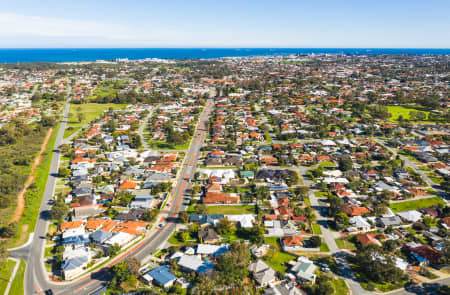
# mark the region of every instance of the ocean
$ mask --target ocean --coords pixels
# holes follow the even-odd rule
[[[204,48],[110,48],[70,48],[59,49],[0,49],[0,63],[50,62],[68,62],[85,61],[108,60],[114,60],[118,58],[126,58],[133,60],[148,58],[181,59],[207,59],[225,57],[260,56],[320,53],[328,53],[335,54],[339,53],[359,55],[362,54],[388,54],[411,55],[424,55],[429,54],[433,55],[446,54],[450,54],[450,49],[413,49],[406,48],[402,49],[384,48]]]

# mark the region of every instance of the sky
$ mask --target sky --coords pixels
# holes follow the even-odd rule
[[[182,0],[41,0],[0,0],[0,48],[131,48],[135,47],[227,48],[231,47],[252,48],[260,47],[281,48],[450,48],[450,0],[330,0],[326,1],[314,0],[258,0]]]

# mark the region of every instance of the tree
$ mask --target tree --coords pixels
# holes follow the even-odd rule
[[[152,209],[154,210],[147,210],[143,213],[142,218],[145,221],[153,222],[158,214],[160,212],[156,209]]]
[[[308,294],[313,295],[329,295],[334,294],[334,290],[331,282],[332,278],[326,275],[326,274],[320,273],[316,279],[316,281],[315,285],[309,286],[305,286],[305,290],[306,289]]]
[[[243,279],[248,276],[248,267],[250,259],[250,254],[246,245],[242,243],[235,243],[230,246],[230,250],[221,256],[220,257],[216,266],[216,268],[219,273],[219,278],[222,284],[226,286],[236,286],[241,285]]]
[[[195,211],[199,214],[208,214],[208,209],[206,205],[202,204],[197,204],[195,207]]]
[[[231,233],[234,229],[234,223],[228,220],[226,217],[219,220],[216,226],[217,232],[222,235]]]
[[[261,244],[264,240],[264,228],[265,227],[256,225],[250,228],[239,228],[236,233],[240,237],[244,239],[249,240],[253,243],[257,244]]]
[[[40,124],[45,127],[51,127],[55,125],[56,123],[56,121],[54,117],[44,116],[42,116],[41,119]]]
[[[70,210],[67,204],[66,205],[63,201],[59,201],[59,200],[55,202],[51,209],[51,217],[52,219],[59,220],[66,216],[69,212]]]
[[[80,123],[82,122],[85,117],[85,115],[83,113],[79,112],[77,114],[77,118]]]
[[[397,282],[405,278],[403,271],[396,267],[395,261],[393,257],[382,250],[382,248],[376,245],[370,244],[369,245],[362,247],[357,253],[354,259],[358,266],[358,272],[363,275],[369,280],[378,283],[387,283],[385,282],[393,283]]]
[[[344,209],[345,204],[344,200],[336,196],[332,195],[333,196],[329,196],[329,212],[330,216],[334,217]]]
[[[349,217],[344,213],[339,213],[335,215],[335,221],[340,224],[344,225],[344,226],[349,224]]]
[[[179,217],[182,223],[187,223],[189,220],[189,214],[185,211],[183,211],[179,213]]]
[[[12,222],[12,223],[5,225],[0,228],[0,237],[3,238],[9,238],[14,237],[17,233],[18,227],[17,229],[17,224],[16,222]]]
[[[106,256],[110,256],[111,257],[116,255],[121,249],[120,245],[116,244],[115,244],[113,245],[112,245],[108,248],[106,252]]]
[[[58,176],[62,178],[67,178],[70,174],[71,173],[70,169],[65,168],[63,167],[59,167],[58,172]]]
[[[351,159],[345,158],[340,158],[339,161],[338,166],[339,164],[339,169],[343,171],[348,171],[353,169],[353,163]]]
[[[318,236],[312,236],[309,240],[310,244],[312,248],[316,248],[320,247],[322,242],[320,237]]]
[[[137,284],[137,280],[135,275],[133,275],[132,271],[129,267],[128,265],[128,261],[123,261],[114,265],[110,268],[110,273],[112,277],[111,281],[110,282],[110,287],[115,290],[122,290],[124,285],[124,284],[133,287]]]
[[[140,274],[139,271],[141,265],[139,261],[136,257],[126,258],[127,266],[128,269],[132,275],[137,276]]]

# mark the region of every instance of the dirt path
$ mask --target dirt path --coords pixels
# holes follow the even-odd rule
[[[50,138],[54,128],[50,128],[47,133],[44,140],[40,150],[38,154],[35,158],[32,166],[30,174],[27,179],[22,190],[21,190],[17,196],[17,205],[15,209],[14,213],[10,221],[10,223],[14,222],[18,222],[21,218],[23,214],[25,207],[25,194],[30,185],[34,182],[36,170],[40,163],[42,159],[42,155],[45,151]]]

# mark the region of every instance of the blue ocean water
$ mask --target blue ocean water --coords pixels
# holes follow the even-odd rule
[[[208,48],[204,49],[200,48],[102,48],[58,49],[0,49],[0,63],[48,62],[94,61],[97,60],[114,60],[118,58],[127,58],[131,60],[150,58],[182,59],[187,58],[192,59],[203,58],[207,59],[211,58],[249,56],[285,55],[292,54],[326,53],[365,54],[399,54],[418,55],[431,54],[435,55],[440,54],[450,54],[450,49],[421,49],[365,48]]]

